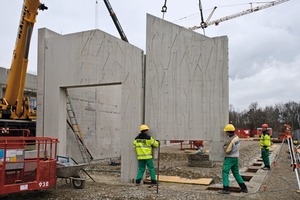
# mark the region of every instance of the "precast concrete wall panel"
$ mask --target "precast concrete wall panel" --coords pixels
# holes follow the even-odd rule
[[[65,88],[70,88],[70,96],[76,109],[76,113],[86,133],[85,137],[95,159],[100,159],[108,156],[119,155],[121,152],[122,171],[121,179],[124,181],[132,180],[136,175],[136,168],[137,164],[135,152],[132,146],[132,142],[139,130],[142,118],[143,102],[142,73],[143,59],[144,55],[142,50],[132,45],[99,30],[95,30],[66,35],[60,35],[46,29],[39,29],[39,69],[38,73],[39,77],[38,91],[40,95],[38,99],[38,108],[39,134],[49,136],[57,137],[60,141],[58,153],[64,155],[69,154],[72,148],[68,144],[66,133],[67,128],[66,121],[66,99]],[[112,113],[104,115],[105,110]],[[108,111],[109,103],[113,106]],[[85,92],[84,87],[88,87]],[[94,86],[94,90],[89,88]],[[79,90],[72,88],[82,88]],[[114,127],[114,123],[119,125]],[[112,87],[108,89],[104,87]]]
[[[123,145],[121,145],[121,135],[122,131],[121,126],[121,99],[122,89],[121,85],[115,85],[111,86],[97,87],[72,88],[68,89],[71,101],[78,123],[83,134],[83,139],[88,148],[95,160],[118,157],[120,156]],[[68,126],[67,137],[67,152],[78,161],[82,161],[82,156],[78,154],[79,150],[73,151],[78,146],[72,129]],[[110,144],[108,145],[97,145],[99,144]]]
[[[229,108],[228,83],[228,40],[226,36],[211,38],[205,36],[155,17],[147,14],[147,48],[146,71],[145,120],[149,125],[153,136],[163,140],[204,140],[213,141],[219,143],[223,146],[224,135],[223,128],[228,122]],[[214,150],[221,152],[217,146]]]

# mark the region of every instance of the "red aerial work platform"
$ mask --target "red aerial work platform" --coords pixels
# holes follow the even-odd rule
[[[33,190],[45,189],[53,187],[56,185],[56,160],[58,139],[49,137],[29,137],[23,136],[28,134],[24,134],[21,136],[1,136],[0,139],[0,195],[22,192]],[[15,131],[10,128],[9,132]]]

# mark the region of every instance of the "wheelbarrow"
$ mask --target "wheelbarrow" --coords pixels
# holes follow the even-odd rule
[[[89,164],[69,164],[61,163],[57,162],[56,174],[57,178],[60,178],[69,179],[75,189],[80,189],[84,188],[86,179],[80,177],[80,172]]]

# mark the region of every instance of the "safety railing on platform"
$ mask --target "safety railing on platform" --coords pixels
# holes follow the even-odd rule
[[[33,137],[17,136],[19,137],[11,136],[1,136],[0,139],[0,195],[32,190],[46,189],[55,186],[56,182],[56,160],[58,140],[56,138],[46,137]]]

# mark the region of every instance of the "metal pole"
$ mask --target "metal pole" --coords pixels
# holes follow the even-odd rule
[[[289,151],[290,149],[291,162],[293,169],[293,171],[295,171],[296,178],[299,190],[300,190],[300,184],[298,172],[298,165],[294,150],[293,144],[291,136],[288,136],[287,141],[288,139]]]
[[[159,173],[160,159],[160,145],[161,145],[159,140],[158,153],[157,168],[157,190],[156,188],[157,192],[158,195],[158,193],[159,183],[158,185],[159,181]]]

